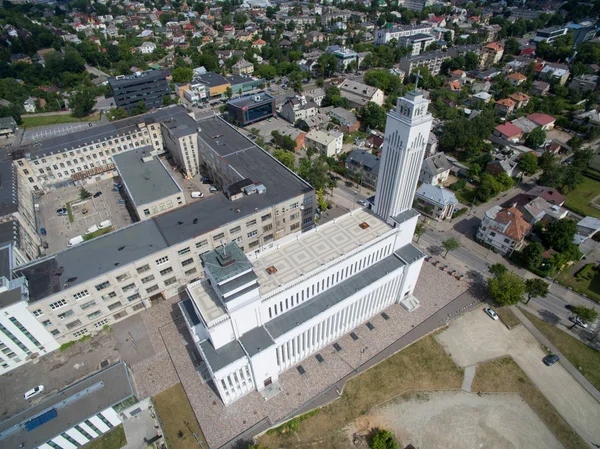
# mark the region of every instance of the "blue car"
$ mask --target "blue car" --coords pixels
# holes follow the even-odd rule
[[[47,234],[47,232],[45,228],[40,228],[40,232],[42,236],[46,236]]]

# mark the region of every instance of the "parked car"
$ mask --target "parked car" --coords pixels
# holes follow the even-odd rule
[[[489,308],[483,308],[484,312],[494,320],[498,320],[499,318],[495,311],[493,309]]]
[[[192,192],[191,193],[191,197],[194,198],[201,198],[205,195],[202,192],[194,191]]]
[[[570,304],[566,304],[565,307],[568,310],[572,310],[576,307]]]
[[[558,356],[554,354],[552,354],[545,356],[543,359],[543,363],[547,366],[551,366],[560,360],[559,356]]]
[[[84,238],[80,235],[70,239],[67,244],[68,247],[72,247],[84,242]]]
[[[95,198],[97,198],[103,194],[101,193],[103,192],[99,191],[97,192],[92,196]]]
[[[98,226],[100,229],[107,228],[112,226],[112,222],[109,220],[104,220],[106,221],[102,221]]]
[[[114,186],[114,188],[116,188],[120,190],[122,188],[122,184],[120,183],[115,183]]]
[[[57,208],[56,212],[58,216],[63,216],[68,215],[68,211],[67,208],[63,207],[58,209]]]
[[[209,192],[214,193],[215,191],[216,193],[218,189],[213,185],[212,184],[209,188]]]
[[[212,184],[212,182],[209,178],[205,177],[203,178],[202,179],[202,183],[205,184]]]
[[[361,199],[361,200],[356,201],[362,206],[365,207],[369,204],[366,201]]]
[[[42,236],[46,236],[47,234],[47,232],[45,228],[40,228],[40,232]]]
[[[34,388],[24,393],[24,400],[28,400],[44,391],[44,385],[39,385]]]
[[[126,204],[126,200],[120,199],[122,200],[119,200],[118,199],[117,204],[121,204],[122,205]]]
[[[570,316],[569,319],[572,322],[584,328],[588,328],[588,324],[580,318],[576,316]]]

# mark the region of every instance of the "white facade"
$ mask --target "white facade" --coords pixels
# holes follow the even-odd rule
[[[343,144],[343,133],[334,131],[328,131],[328,132],[317,130],[313,130],[306,134],[305,139],[305,146],[316,148],[320,153],[330,157],[337,155],[341,152]]]
[[[432,30],[432,26],[427,24],[422,25],[399,27],[398,28],[380,29],[375,32],[375,36],[374,45],[383,45],[388,43],[393,39],[399,40],[400,38],[405,37],[412,36],[418,34],[431,34]]]
[[[387,119],[384,145],[377,185],[374,211],[381,217],[386,217],[389,223],[391,218],[411,208],[420,171],[428,140],[433,118],[428,111],[429,100],[423,97],[421,91],[415,90],[410,92],[405,96],[398,99],[396,110],[390,112]]]

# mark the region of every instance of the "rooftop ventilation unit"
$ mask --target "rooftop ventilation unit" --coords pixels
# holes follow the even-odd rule
[[[259,184],[255,186],[256,190],[256,191],[258,194],[262,194],[266,193],[266,188],[263,184]]]
[[[153,156],[151,155],[149,155],[141,158],[142,162],[147,163],[147,162],[151,162],[153,160]]]
[[[262,97],[258,95],[257,95],[253,97],[253,100],[256,102],[260,102],[262,99]]]
[[[247,195],[251,195],[257,192],[257,187],[253,184],[252,184],[243,188],[244,193]]]

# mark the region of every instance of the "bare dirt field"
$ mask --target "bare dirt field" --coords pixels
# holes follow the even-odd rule
[[[377,408],[367,415],[362,416],[346,428],[350,447],[355,433],[367,433],[374,428],[384,428],[393,432],[401,448],[411,443],[414,447],[432,449],[454,449],[471,448],[504,449],[514,448],[543,449],[562,448],[563,446],[518,394],[486,394],[480,397],[475,393],[457,392],[421,392],[400,396]]]

